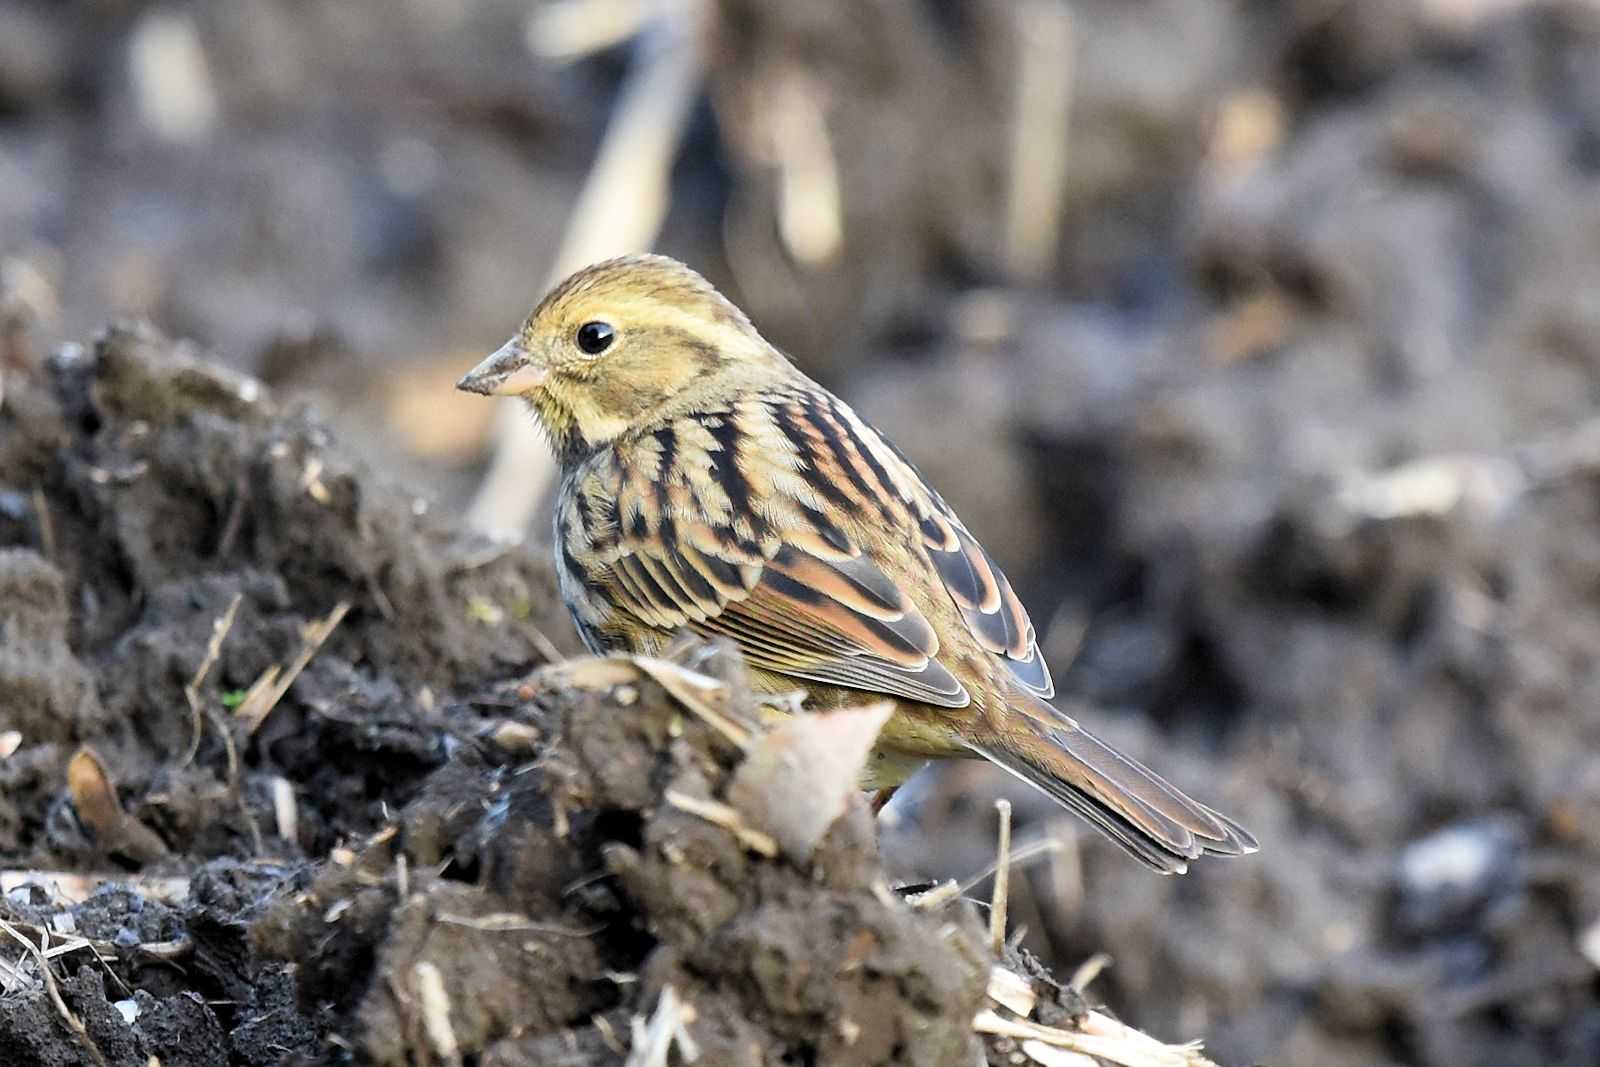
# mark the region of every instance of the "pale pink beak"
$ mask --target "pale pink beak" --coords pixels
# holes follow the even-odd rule
[[[489,396],[512,396],[525,394],[541,387],[549,375],[547,370],[532,363],[527,352],[513,338],[460,379],[456,385],[457,389]]]

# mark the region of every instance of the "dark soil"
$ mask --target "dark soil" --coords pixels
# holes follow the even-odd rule
[[[1600,624],[1595,406],[1600,386],[1600,20],[1590,2],[1077,0],[1066,210],[1054,271],[1020,288],[1001,269],[1013,4],[725,1],[706,110],[694,120],[661,247],[702,267],[805,366],[887,430],[950,499],[1024,592],[1063,692],[1101,732],[1256,831],[1262,855],[1153,879],[1005,778],[968,764],[921,776],[890,809],[882,848],[891,878],[967,877],[992,858],[994,796],[1016,802],[1020,831],[1074,842],[1013,879],[1013,919],[1060,974],[1101,950],[1115,959],[1091,990],[1127,1019],[1169,1039],[1201,1037],[1224,1063],[1588,1066],[1600,1061]],[[508,1062],[608,1062],[669,984],[714,1022],[698,1038],[824,1064],[820,1019],[845,1000],[886,1005],[866,1049],[969,995],[966,919],[938,954],[877,899],[858,815],[842,822],[811,873],[757,861],[661,802],[668,780],[718,796],[728,756],[692,728],[662,747],[594,728],[666,714],[649,684],[625,710],[600,694],[507,691],[571,638],[538,551],[477,543],[423,500],[461,499],[474,471],[385,423],[387,388],[418,360],[439,371],[424,410],[533,303],[619,77],[623,49],[561,70],[526,56],[523,0],[483,0],[457,19],[387,0],[194,6],[222,117],[203,139],[163,141],[130,104],[127,37],[167,5],[81,10],[20,0],[0,14],[0,746],[0,871],[44,867],[144,879],[78,905],[11,891],[7,922],[97,940],[55,959],[63,994],[110,1057],[209,1055],[251,1064],[416,1043],[417,963],[434,964],[468,1038]],[[774,227],[776,183],[748,111],[774,81],[797,73],[824,93],[844,204],[845,249],[823,268],[791,263]],[[285,388],[318,392],[349,452],[287,400],[241,396],[242,381],[149,355],[164,345],[130,332],[42,371],[31,355],[87,335],[115,309],[139,311]],[[350,612],[230,766],[215,720],[342,601]],[[87,1062],[39,989],[0,994],[0,1036],[45,1064]],[[872,930],[872,968],[838,991],[808,979],[807,951],[850,959],[842,928]],[[66,768],[89,744],[122,800],[80,812]],[[203,687],[199,750],[184,689],[234,596],[238,614]],[[509,989],[549,1033],[507,1033]],[[616,751],[622,773],[603,787],[583,750]],[[292,841],[278,832],[285,785],[297,801]],[[152,958],[137,947],[170,936],[183,955]]]

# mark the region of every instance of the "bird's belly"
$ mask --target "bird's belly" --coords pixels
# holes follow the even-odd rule
[[[858,779],[860,787],[864,790],[873,791],[898,787],[929,762],[928,757],[891,748],[880,744],[871,753]]]

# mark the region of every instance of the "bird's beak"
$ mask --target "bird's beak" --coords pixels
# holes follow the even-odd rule
[[[491,396],[511,396],[524,394],[540,387],[548,377],[548,370],[532,362],[527,351],[514,339],[506,343],[458,381],[456,389]]]

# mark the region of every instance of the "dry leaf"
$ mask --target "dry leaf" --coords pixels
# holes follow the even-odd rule
[[[67,783],[81,822],[90,830],[99,846],[109,852],[118,852],[138,862],[147,862],[169,854],[165,844],[153,831],[125,812],[118,797],[116,788],[99,757],[89,748],[83,747],[72,757],[67,769]]]
[[[117,794],[115,786],[100,759],[90,748],[79,748],[69,763],[67,770],[67,783],[81,822],[104,844],[117,836],[126,815]]]
[[[881,729],[894,710],[892,702],[885,701],[859,708],[796,716],[753,740],[726,793],[730,803],[744,814],[749,825],[773,836],[788,856],[805,863],[827,830],[844,812],[852,796],[859,794],[859,776]]]

